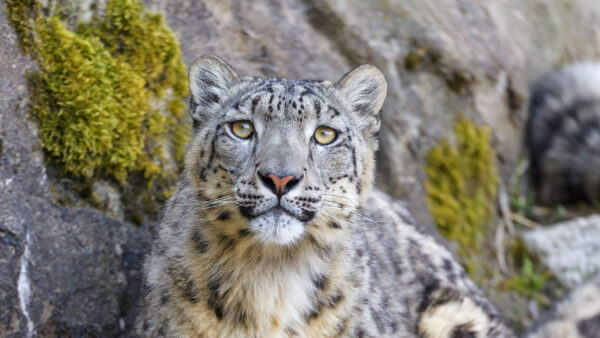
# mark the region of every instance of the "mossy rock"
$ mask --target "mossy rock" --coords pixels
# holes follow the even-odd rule
[[[102,17],[95,16],[87,23],[81,23],[76,30],[70,30],[58,16],[45,16],[38,1],[16,1],[7,3],[7,10],[12,24],[21,40],[21,48],[36,60],[40,70],[30,76],[30,88],[33,114],[39,122],[41,144],[47,154],[48,164],[61,169],[61,176],[69,180],[73,186],[90,186],[93,181],[99,179],[112,181],[128,197],[134,190],[137,194],[149,195],[143,202],[146,211],[148,200],[158,201],[151,209],[154,214],[158,205],[164,201],[177,178],[190,133],[190,125],[186,118],[184,97],[188,96],[186,72],[176,37],[165,24],[160,14],[146,12],[140,0],[108,0]],[[64,10],[55,10],[63,15]]]
[[[456,143],[454,144],[447,140],[440,141],[438,145],[430,150],[426,157],[427,165],[425,169],[427,179],[425,186],[427,193],[427,202],[438,230],[448,239],[458,243],[458,253],[463,258],[469,272],[473,274],[472,258],[480,254],[486,237],[486,233],[491,229],[494,221],[498,178],[495,160],[495,153],[490,144],[489,138],[490,130],[485,127],[479,127],[463,118],[455,124]]]

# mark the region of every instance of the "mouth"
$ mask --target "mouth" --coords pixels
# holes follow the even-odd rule
[[[283,206],[281,201],[274,206],[265,210],[258,212],[252,208],[244,207],[239,207],[241,214],[250,220],[269,214],[282,215],[294,218],[299,221],[303,223],[310,221],[314,217],[315,213],[310,211],[304,210],[297,210],[300,212],[295,212]]]

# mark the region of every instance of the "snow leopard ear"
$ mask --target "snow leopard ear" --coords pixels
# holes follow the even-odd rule
[[[222,103],[230,86],[240,77],[237,74],[225,61],[218,57],[213,55],[203,56],[195,60],[190,69],[189,74],[189,84],[191,95],[191,103],[190,112],[194,120],[202,120],[202,112],[206,111],[214,105]]]
[[[341,78],[335,85],[342,99],[350,105],[350,109],[366,122],[365,129],[375,133],[379,130],[380,123],[380,119],[379,115],[387,93],[387,84],[383,74],[377,67],[366,64],[356,68]]]

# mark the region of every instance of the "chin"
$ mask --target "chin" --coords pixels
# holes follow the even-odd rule
[[[255,237],[260,241],[266,244],[272,244],[282,246],[290,246],[298,242],[303,236],[305,232],[305,223],[299,220],[283,210],[279,208],[277,209],[263,214],[249,221],[249,227]]]

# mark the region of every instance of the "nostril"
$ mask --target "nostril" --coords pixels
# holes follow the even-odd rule
[[[292,189],[302,180],[303,176],[299,177],[301,178],[292,178],[287,184],[285,188],[285,192],[286,192]]]
[[[275,182],[274,182],[266,175],[259,172],[258,174],[259,178],[264,185],[272,191],[276,193],[276,189]]]

